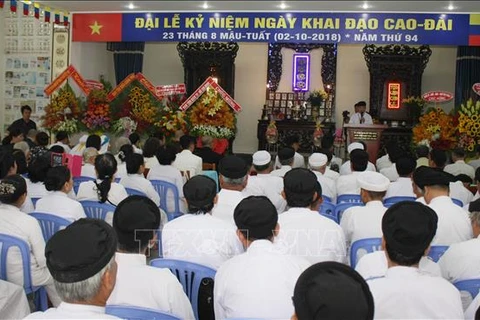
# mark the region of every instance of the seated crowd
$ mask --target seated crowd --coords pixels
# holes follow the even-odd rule
[[[143,142],[137,133],[119,139],[109,148],[99,136],[92,135],[73,147],[66,132],[58,132],[51,146],[45,132],[29,132],[24,142],[23,132],[11,132],[0,149],[0,234],[21,239],[28,245],[30,266],[26,266],[18,250],[9,250],[6,261],[6,278],[0,281],[0,315],[4,318],[57,319],[82,318],[86,319],[115,318],[114,306],[130,306],[166,313],[181,319],[374,319],[398,318],[405,319],[472,319],[480,317],[480,295],[468,297],[456,287],[459,281],[474,280],[480,288],[480,241],[480,170],[476,160],[466,164],[464,150],[453,149],[450,165],[445,151],[419,146],[414,156],[393,143],[385,147],[385,155],[372,164],[362,142],[348,145],[349,160],[345,163],[333,156],[331,140],[323,139],[321,149],[306,158],[299,153],[299,140],[292,136],[275,157],[261,149],[251,156],[221,155],[214,151],[212,137],[178,136],[175,144],[167,143],[161,132]],[[183,287],[181,274],[156,266],[156,262],[169,259],[196,264],[213,271],[215,276],[200,283],[197,301],[192,301],[191,288]],[[51,309],[31,313],[24,291],[23,267],[29,267],[32,285],[45,288]],[[49,237],[45,236],[35,213],[43,213],[67,220],[66,225]],[[75,177],[67,167],[55,163],[53,154],[71,153],[82,157],[81,177]],[[103,220],[90,218],[85,202],[101,203],[110,209]],[[171,183],[178,193],[162,193],[156,189],[157,180]],[[364,240],[373,243],[356,250]],[[218,181],[205,174],[207,168]]]

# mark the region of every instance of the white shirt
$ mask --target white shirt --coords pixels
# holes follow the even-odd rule
[[[351,166],[351,162],[352,161],[348,160],[340,167],[340,175],[347,175],[352,173]],[[368,162],[366,171],[371,171],[376,172],[376,169],[373,163],[369,162]]]
[[[428,206],[432,208],[437,213],[438,221],[437,231],[431,245],[446,245],[448,246],[452,244],[468,240],[472,238],[472,230],[469,218],[468,213],[458,206],[453,203],[450,197],[446,196],[440,196],[431,200]]]
[[[322,195],[329,197],[332,201],[332,203],[336,203],[336,199],[337,195],[336,185],[335,181],[332,180],[328,178],[323,174],[317,171],[313,171],[313,172],[317,177],[317,179],[321,186],[322,190]]]
[[[24,288],[12,283],[0,279],[0,313],[3,319],[22,319],[30,314],[30,309],[27,298],[25,293]]]
[[[81,174],[82,177],[90,177],[96,179],[96,174],[94,165],[93,165],[89,163],[86,163],[82,165]]]
[[[0,233],[14,236],[23,240],[29,245],[30,251],[30,258],[32,281],[33,285],[38,286],[43,285],[52,281],[51,277],[46,265],[45,250],[45,243],[39,223],[36,219],[20,211],[17,207],[10,205],[0,204]],[[8,251],[7,260],[7,280],[18,285],[23,286],[23,264],[20,252],[16,248]]]
[[[27,194],[26,200],[25,201],[22,205],[20,209],[23,212],[29,214],[35,211],[33,203],[31,199]]]
[[[346,255],[345,240],[343,232],[339,225],[327,218],[322,216],[316,211],[311,210],[308,208],[291,208],[279,216],[278,222],[280,226],[280,231],[274,242],[275,247],[279,250],[290,255],[305,258],[312,264],[324,261],[335,261],[343,263],[346,262]]]
[[[160,205],[160,199],[159,195],[154,188],[151,182],[147,179],[141,174],[128,174],[120,180],[120,184],[127,188],[137,190],[142,192],[149,198],[158,206]]]
[[[224,263],[218,270],[215,277],[214,296],[215,319],[240,318],[289,319],[294,312],[293,304],[291,299],[296,282],[301,273],[309,266],[308,262],[302,259],[282,254],[276,251],[269,240],[256,240],[249,247],[246,252],[235,257]]]
[[[335,181],[339,178],[340,174],[338,172],[334,171],[327,167],[325,171],[324,176],[334,181]]]
[[[288,166],[283,166],[279,169],[273,170],[270,174],[273,176],[277,176],[283,178],[286,173],[292,169],[292,167],[287,165]]]
[[[305,168],[305,158],[300,154],[296,152],[295,151],[294,157],[294,161],[292,167],[293,168]],[[282,166],[281,164],[278,156],[276,156],[275,163],[275,168],[281,168]]]
[[[381,174],[388,178],[391,182],[395,182],[399,177],[395,164],[390,165],[392,166],[383,169],[379,171]]]
[[[470,203],[474,197],[471,191],[467,189],[466,189],[461,181],[457,181],[455,182],[451,182],[449,185],[450,191],[449,195],[451,198],[460,200],[465,205]]]
[[[268,197],[270,201],[274,204],[276,208],[278,213],[282,213],[286,207],[286,202],[281,194],[283,190],[283,179],[277,176],[273,176],[270,174],[258,174],[255,176],[249,176],[246,188],[242,191],[245,196],[255,195],[253,196],[264,196]]]
[[[374,252],[363,255],[358,262],[355,269],[365,280],[382,277],[386,275],[388,268],[388,263],[385,251],[380,250]],[[423,273],[428,274],[432,276],[442,277],[440,266],[436,263],[424,255],[419,262],[419,268]]]
[[[222,189],[217,195],[218,199],[212,211],[212,216],[213,216],[226,222],[235,225],[233,217],[234,211],[237,205],[245,198],[245,194],[243,192],[225,189]]]
[[[31,179],[26,179],[28,197],[33,198],[41,198],[47,195],[48,193],[43,182],[38,182],[34,183],[29,180]]]
[[[469,160],[468,165],[472,166],[475,170],[479,168],[480,166],[480,159],[475,159],[470,161]]]
[[[465,320],[474,320],[476,312],[480,306],[480,295],[477,294],[477,295],[465,311]]]
[[[29,315],[24,319],[120,319],[114,316],[105,314],[105,307],[101,307],[97,306],[81,304],[74,304],[63,302],[56,308],[51,308],[44,312],[36,312]]]
[[[188,261],[208,266],[214,269],[218,269],[224,262],[236,255],[245,252],[236,234],[236,228],[232,225],[208,214],[186,214],[165,224],[162,233],[162,246],[164,258],[175,259]]]
[[[194,319],[192,307],[188,298],[184,292],[182,286],[169,269],[165,268],[157,268],[147,265],[146,257],[144,254],[122,253],[117,252],[115,257],[118,267],[115,287],[107,302],[107,305],[125,305],[152,309],[172,314],[182,319]]]
[[[175,160],[172,165],[181,171],[190,171],[190,177],[201,174],[202,172],[202,160],[199,156],[195,155],[189,150],[183,150],[177,154]]]
[[[36,206],[36,212],[52,214],[68,220],[72,222],[82,218],[86,218],[84,210],[81,204],[77,201],[69,198],[67,194],[63,192],[59,191],[49,192],[48,195],[38,200]]]
[[[120,178],[120,179],[126,176],[127,174],[126,163],[124,162],[119,162],[117,166],[117,172],[115,174],[115,178]]]
[[[149,169],[158,165],[160,165],[156,156],[152,156],[154,157],[146,157],[144,158],[145,164],[145,168],[147,168]]]
[[[361,239],[372,238],[381,238],[383,234],[382,231],[382,219],[384,214],[387,209],[381,201],[369,201],[363,206],[351,207],[344,211],[340,223],[345,235],[345,239],[348,247],[354,242]]]
[[[396,266],[388,269],[384,277],[370,280],[367,282],[374,299],[375,309],[374,319],[463,319],[463,310],[459,292],[454,286],[444,279],[440,277],[435,277],[424,273],[417,268],[411,267]]]
[[[443,277],[453,283],[461,280],[476,279],[480,278],[480,239],[479,237],[466,241],[452,244],[437,263],[441,266]]]
[[[184,197],[183,193],[183,189],[184,181],[182,176],[179,170],[171,165],[162,165],[158,164],[153,167],[151,167],[147,175],[147,180],[160,180],[169,182],[174,184],[177,188],[180,200]],[[167,194],[167,205],[168,211],[174,211],[175,205],[175,200],[172,193]],[[182,201],[180,201],[180,212],[186,212]]]
[[[390,161],[389,156],[388,154],[387,154],[377,159],[376,163],[376,167],[377,171],[381,171],[382,169],[387,168],[393,165],[394,164]]]
[[[70,154],[71,152],[71,148],[67,145],[59,141],[57,141],[57,142],[51,145],[50,144],[50,148],[57,145],[63,147],[64,150],[66,154]]]
[[[445,166],[444,171],[453,175],[456,176],[460,174],[464,174],[468,176],[473,179],[475,178],[475,169],[470,165],[465,163],[465,161],[461,160],[457,160],[455,163],[451,164]]]
[[[350,119],[349,124],[361,124],[360,119],[361,121],[361,114],[359,113],[354,113]],[[373,122],[372,117],[366,112],[364,112],[363,116],[364,120],[365,120],[363,124],[371,125]]]
[[[358,175],[362,172],[355,171],[348,175],[343,175],[338,178],[336,182],[337,197],[338,196],[345,194],[360,194],[360,188],[357,183],[357,179]]]
[[[416,197],[416,196],[413,191],[413,187],[411,178],[405,177],[400,177],[395,181],[390,183],[385,196],[384,198],[386,199],[392,197]]]

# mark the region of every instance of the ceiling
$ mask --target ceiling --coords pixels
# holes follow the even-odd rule
[[[152,11],[180,12],[191,11],[196,12],[200,11],[223,12],[229,11],[233,12],[262,11],[270,12],[277,11],[293,12],[297,11],[350,12],[407,12],[440,13],[454,12],[459,13],[473,13],[480,12],[480,1],[365,1],[296,1],[292,0],[278,1],[255,1],[251,0],[239,1],[193,1],[171,0],[157,0],[155,1],[36,1],[47,6],[71,12],[91,12]],[[134,9],[127,8],[133,3]],[[283,2],[285,9],[280,6]],[[203,6],[208,6],[207,10]]]

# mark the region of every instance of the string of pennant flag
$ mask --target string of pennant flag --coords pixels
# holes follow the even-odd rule
[[[46,6],[42,6],[38,3],[33,2],[29,1],[23,1],[9,0],[11,1],[0,0],[0,8],[8,7],[7,2],[9,2],[9,7],[11,11],[17,13],[20,6],[23,11],[23,15],[29,16],[33,7],[34,18],[39,19],[43,16],[45,22],[52,22],[52,14],[53,16],[53,22],[56,24],[62,24],[68,27],[69,23],[69,13],[64,11],[57,10]]]

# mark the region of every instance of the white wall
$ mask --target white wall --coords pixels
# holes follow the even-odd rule
[[[113,57],[113,53],[106,50],[106,43],[89,43],[71,42],[70,52],[71,54],[70,64],[74,66],[85,80],[98,80],[100,75],[104,75],[106,79],[111,82],[114,87],[115,85],[115,77]],[[77,88],[73,83],[72,87]]]
[[[146,43],[144,54],[143,73],[147,79],[148,79],[155,85],[164,85],[175,84],[184,82],[184,76],[183,67],[176,48],[177,43],[157,43]]]

